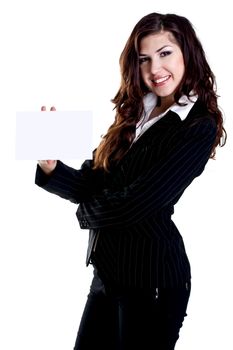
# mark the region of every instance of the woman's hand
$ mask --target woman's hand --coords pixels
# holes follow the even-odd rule
[[[57,164],[57,160],[39,160],[38,163],[41,168],[44,172],[45,174],[50,175],[55,168]]]
[[[50,175],[55,168],[57,164],[57,160],[38,160],[38,163],[41,168],[44,172],[45,174]],[[41,109],[41,111],[46,111],[46,106],[42,106]],[[51,107],[50,110],[51,111],[56,111],[55,107]]]

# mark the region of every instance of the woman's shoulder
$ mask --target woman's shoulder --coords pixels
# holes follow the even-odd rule
[[[184,126],[187,127],[192,127],[196,129],[201,128],[216,130],[217,129],[217,125],[216,118],[215,114],[210,112],[207,108],[205,104],[199,99],[197,99],[184,122]]]

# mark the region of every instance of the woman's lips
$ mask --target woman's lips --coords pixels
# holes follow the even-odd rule
[[[153,85],[157,87],[160,86],[164,85],[170,78],[172,76],[170,75],[156,79],[151,80]]]

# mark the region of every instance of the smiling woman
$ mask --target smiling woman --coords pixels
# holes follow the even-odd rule
[[[151,13],[140,20],[134,28],[120,57],[121,77],[121,85],[113,101],[116,112],[115,120],[93,154],[93,159],[86,160],[80,169],[76,170],[60,162],[40,161],[37,167],[36,184],[48,191],[78,204],[77,216],[81,229],[89,229],[89,240],[86,263],[94,266],[94,276],[80,325],[74,350],[88,350],[93,348],[107,350],[147,349],[174,350],[185,317],[191,289],[191,268],[182,237],[172,219],[175,205],[179,200],[187,187],[202,173],[209,159],[214,157],[217,147],[225,144],[226,134],[223,125],[222,113],[218,107],[214,76],[207,61],[201,44],[188,20],[178,15]]]
[[[184,75],[185,68],[182,51],[173,36],[168,32],[163,31],[157,34],[149,35],[142,39],[140,43],[139,53],[139,57],[141,76],[148,89],[158,96],[160,96],[160,100],[161,104],[159,109],[157,105],[153,113],[153,117],[163,112],[174,103],[174,92],[180,84]]]

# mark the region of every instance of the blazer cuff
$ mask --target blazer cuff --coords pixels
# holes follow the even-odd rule
[[[35,177],[35,184],[39,186],[39,187],[43,187],[47,185],[51,178],[55,176],[53,175],[56,175],[56,173],[60,172],[62,167],[62,162],[58,160],[55,169],[49,175],[45,174],[45,173],[37,163],[37,165]]]

